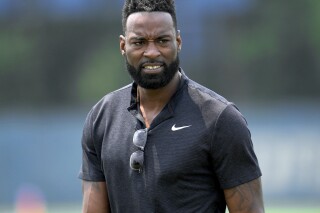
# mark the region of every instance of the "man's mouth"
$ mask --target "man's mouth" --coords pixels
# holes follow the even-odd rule
[[[142,71],[146,73],[154,74],[159,73],[163,71],[163,64],[159,63],[145,63],[142,67]]]
[[[148,65],[147,66],[143,66],[144,69],[154,70],[157,69],[158,69],[162,66],[158,65],[154,66]]]

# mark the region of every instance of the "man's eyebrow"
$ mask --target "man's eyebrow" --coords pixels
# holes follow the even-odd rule
[[[150,40],[142,36],[132,36],[134,37],[130,37],[129,40],[129,41],[132,40]],[[151,39],[154,40],[162,39],[166,38],[170,38],[173,36],[165,34],[163,35],[161,35],[155,38],[156,39]]]
[[[147,39],[141,36],[132,36],[134,37],[130,37],[129,40],[129,41],[132,40],[145,40]]]
[[[169,38],[173,37],[170,35],[161,35],[156,38],[158,39]]]

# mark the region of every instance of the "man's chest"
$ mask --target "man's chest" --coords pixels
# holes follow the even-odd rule
[[[210,165],[211,132],[200,119],[195,120],[186,118],[182,119],[170,118],[161,123],[148,131],[147,140],[143,154],[144,159],[143,168],[144,172],[152,172],[154,176],[175,176],[184,173],[188,170],[201,167],[205,167]],[[101,157],[102,163],[109,173],[118,174],[126,174],[130,175],[132,171],[129,164],[131,154],[139,149],[133,143],[133,135],[137,128],[141,127],[136,120],[128,120],[126,124],[122,127],[121,131],[117,130],[107,129],[103,137]]]

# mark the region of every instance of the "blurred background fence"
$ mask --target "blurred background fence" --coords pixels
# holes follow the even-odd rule
[[[76,178],[81,162],[81,152],[80,141],[83,122],[91,106],[105,94],[126,84],[131,81],[125,69],[124,63],[119,51],[119,37],[121,33],[121,14],[123,0],[0,0],[0,201],[0,205],[14,205],[23,189],[32,188],[40,193],[44,200],[50,204],[81,203],[81,181]],[[236,103],[247,118],[252,134],[256,151],[263,171],[264,191],[267,202],[282,201],[297,201],[319,205],[320,201],[320,108],[320,1],[306,0],[255,1],[251,0],[176,0],[178,24],[183,40],[183,46],[181,54],[181,64],[188,76],[221,94]]]

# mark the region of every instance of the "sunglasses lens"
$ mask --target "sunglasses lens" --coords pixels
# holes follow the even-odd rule
[[[145,146],[147,138],[147,131],[144,129],[140,129],[142,130],[138,130],[134,133],[133,140],[133,144],[143,150]]]
[[[135,152],[130,156],[130,167],[135,170],[139,170],[142,167],[144,159],[143,152],[144,151],[139,150]]]

